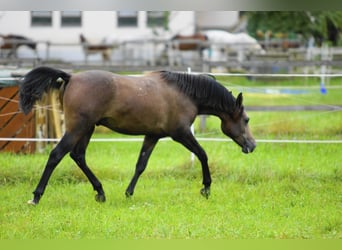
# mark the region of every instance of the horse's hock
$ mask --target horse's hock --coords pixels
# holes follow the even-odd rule
[[[59,138],[62,136],[64,119],[58,98],[58,94],[54,93],[44,96],[43,101],[37,105],[35,109],[27,115],[24,115],[19,109],[19,88],[17,80],[2,80],[0,75],[0,152],[27,153],[32,153],[44,150],[46,143],[38,140],[42,138]],[[34,138],[39,139],[36,141],[24,140]]]

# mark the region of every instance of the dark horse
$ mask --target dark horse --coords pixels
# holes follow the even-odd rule
[[[22,46],[26,46],[34,51],[34,52],[37,57],[37,53],[36,46],[37,48],[37,43],[30,39],[26,37],[20,35],[16,35],[10,34],[8,35],[0,35],[0,36],[3,40],[2,44],[0,46],[0,50],[8,50],[8,52],[6,56],[8,58],[13,57],[17,58],[17,49]]]
[[[123,76],[104,71],[86,71],[74,74],[69,74],[60,70],[47,67],[38,67],[29,72],[24,78],[20,87],[20,107],[26,115],[33,107],[34,103],[42,97],[43,92],[52,88],[59,89],[62,93],[66,127],[66,131],[60,142],[51,152],[41,178],[34,192],[34,197],[30,204],[38,204],[53,171],[62,158],[69,152],[71,157],[85,174],[97,192],[96,200],[101,202],[105,201],[105,195],[101,184],[86,164],[85,155],[90,138],[94,130],[95,125],[103,125],[117,132],[134,135],[146,135],[137,161],[134,175],[126,191],[126,196],[132,196],[139,177],[145,169],[149,158],[156,144],[160,138],[169,136],[183,145],[197,156],[202,166],[203,182],[202,195],[208,198],[210,193],[211,178],[206,154],[193,135],[189,128],[198,114],[208,114],[218,116],[221,120],[221,128],[224,134],[232,138],[242,149],[244,153],[252,152],[256,145],[248,126],[248,118],[242,104],[242,93],[235,99],[232,94],[212,78],[207,76],[163,71],[153,72],[141,77]]]

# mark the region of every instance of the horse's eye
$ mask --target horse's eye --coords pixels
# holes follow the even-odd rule
[[[245,124],[248,124],[249,120],[249,118],[246,118],[245,120]]]

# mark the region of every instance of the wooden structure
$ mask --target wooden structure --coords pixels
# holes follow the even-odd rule
[[[45,139],[54,138],[61,138],[64,132],[64,116],[61,109],[58,92],[54,92],[44,96],[43,101],[37,104],[35,110],[26,115],[23,114],[19,109],[19,86],[6,86],[4,87],[0,87],[0,139],[0,152],[4,151],[16,153],[33,153],[37,151],[43,151],[46,146],[49,142]],[[37,139],[36,141],[24,140],[25,139]],[[6,140],[3,138],[10,138],[10,140]]]
[[[35,138],[35,116],[34,111],[25,116],[18,108],[19,90],[18,86],[14,86],[10,87],[6,87],[0,88],[0,138]],[[34,142],[24,141],[0,141],[0,151],[7,151],[17,153],[30,153],[34,152],[36,148]]]
[[[53,91],[48,94],[44,94],[42,101],[36,104],[35,114],[36,120],[36,133],[35,137],[38,139],[43,139],[56,138],[58,139],[62,137],[64,133],[64,116],[61,105],[59,99],[59,91]],[[46,145],[51,142],[41,140],[43,141],[37,140],[37,151],[43,151]],[[53,143],[57,143],[55,140]]]

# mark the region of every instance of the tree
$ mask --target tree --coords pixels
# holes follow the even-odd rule
[[[299,34],[307,39],[312,36],[320,43],[330,41],[333,45],[337,45],[340,38],[339,35],[342,25],[342,11],[289,11],[271,11],[269,12],[246,12],[248,19],[248,23],[247,30],[252,36],[257,37],[267,32],[274,34]]]

